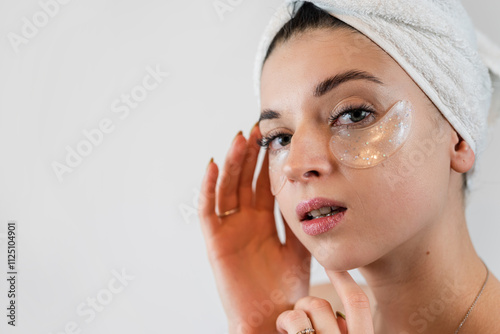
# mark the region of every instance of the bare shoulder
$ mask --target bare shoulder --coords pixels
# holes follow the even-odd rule
[[[334,311],[339,311],[344,312],[344,308],[332,284],[330,283],[324,283],[322,284],[318,284],[311,286],[309,291],[309,295],[312,296],[324,299],[330,302],[331,306]],[[371,291],[368,286],[363,284],[358,284],[363,290],[370,300],[372,307],[374,304],[374,299]]]

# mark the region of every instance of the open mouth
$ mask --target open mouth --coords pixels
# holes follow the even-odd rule
[[[311,220],[324,217],[332,216],[338,213],[342,212],[346,210],[347,209],[343,207],[333,206],[325,206],[318,209],[313,210],[307,213],[304,219],[305,220]]]
[[[347,210],[345,204],[331,199],[321,197],[317,197],[312,199],[303,201],[297,205],[296,210],[297,217],[300,222],[314,220],[320,218],[332,216]]]

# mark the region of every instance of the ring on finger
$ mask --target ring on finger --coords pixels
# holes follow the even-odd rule
[[[239,207],[236,207],[236,208],[229,210],[217,215],[220,218],[222,218],[238,212],[239,211]]]
[[[304,329],[304,330],[298,332],[295,334],[303,334],[314,333],[316,332],[311,323],[311,321],[308,317],[307,319],[309,324],[309,327]]]

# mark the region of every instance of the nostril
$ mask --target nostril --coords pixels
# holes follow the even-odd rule
[[[309,171],[308,171],[304,173],[304,177],[307,178],[313,176],[319,176],[319,173],[317,171],[313,170]]]

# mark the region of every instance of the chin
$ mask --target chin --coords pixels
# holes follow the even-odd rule
[[[310,252],[315,259],[326,269],[336,271],[345,271],[367,266],[376,262],[395,251],[399,245],[404,244],[412,236],[411,232],[407,234],[392,233],[385,231],[388,233],[377,234],[377,231],[368,231],[362,232],[350,229],[331,230],[319,236],[312,237],[305,234],[299,227],[298,232],[299,239]],[[347,222],[346,226],[352,222]]]
[[[363,267],[377,261],[380,257],[376,252],[370,251],[369,253],[360,249],[353,251],[351,247],[335,250],[328,252],[326,248],[322,248],[318,253],[318,248],[314,249],[314,246],[311,250],[313,255],[316,259],[325,269],[335,271],[345,271]]]

